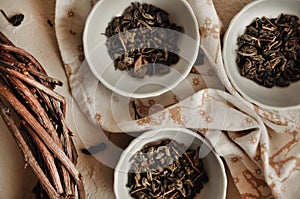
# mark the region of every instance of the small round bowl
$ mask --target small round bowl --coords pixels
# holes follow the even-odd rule
[[[244,33],[247,25],[248,25],[258,17],[260,18],[264,16],[271,18],[277,18],[281,13],[286,14],[292,14],[299,17],[300,4],[300,0],[289,0],[285,1],[279,0],[261,0],[259,1],[255,1],[245,6],[232,20],[228,28],[224,37],[223,58],[225,68],[227,75],[233,86],[245,99],[263,108],[270,109],[291,109],[300,107],[300,81],[292,83],[287,87],[278,87],[268,88],[261,86],[253,81],[246,78],[240,75],[236,61],[237,55],[236,50],[238,49],[237,42],[237,38]]]
[[[226,196],[227,180],[224,166],[221,159],[214,151],[208,142],[202,137],[198,134],[187,129],[164,129],[160,130],[153,130],[145,133],[138,137],[134,139],[122,154],[116,167],[114,174],[114,192],[117,199],[130,199],[129,189],[126,186],[128,178],[128,172],[131,166],[130,158],[138,151],[142,149],[145,144],[165,139],[169,139],[177,141],[178,143],[182,143],[188,148],[195,150],[200,146],[199,158],[202,158],[203,164],[208,176],[208,182],[203,185],[203,187],[197,195],[195,195],[195,199],[225,199]]]
[[[130,6],[131,1],[117,0],[101,0],[94,6],[87,19],[84,30],[83,37],[84,54],[88,64],[93,74],[108,88],[114,92],[127,97],[140,98],[152,97],[160,95],[171,90],[179,84],[189,73],[197,57],[200,41],[197,21],[192,9],[186,0],[138,0],[138,2],[151,4],[164,10],[169,13],[170,21],[175,24],[182,27],[184,32],[180,36],[178,43],[179,53],[180,59],[178,63],[170,67],[170,72],[163,75],[158,75],[146,76],[142,79],[132,77],[125,71],[115,70],[114,64],[108,53],[105,43],[107,38],[103,34],[108,24],[114,16],[118,16],[122,14],[126,7]]]

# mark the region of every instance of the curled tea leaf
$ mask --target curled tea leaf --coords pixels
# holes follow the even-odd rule
[[[256,82],[260,85],[270,88],[274,86],[284,87],[289,85],[292,82],[298,81],[300,79],[298,72],[300,69],[300,22],[297,16],[285,14],[282,14],[276,18],[267,18],[269,17],[256,18],[250,25],[246,27],[245,33],[237,39],[238,48],[237,53],[237,62],[241,75]]]
[[[105,36],[108,38],[106,44],[109,54],[114,61],[115,68],[121,70],[127,70],[131,76],[142,78],[146,75],[165,74],[171,70],[159,67],[158,70],[154,68],[153,64],[161,64],[169,66],[176,64],[179,60],[177,42],[179,35],[173,32],[182,31],[182,28],[170,22],[168,13],[150,4],[136,2],[132,2],[130,6],[126,8],[121,16],[114,17],[109,23],[105,31]]]
[[[24,19],[24,15],[20,13],[21,14],[17,14],[10,17],[7,16],[3,10],[0,10],[3,15],[7,20],[7,21],[13,25],[14,26],[19,26],[23,20]]]
[[[142,149],[134,154],[131,158],[132,166],[128,174],[128,181],[126,186],[129,188],[129,192],[132,198],[159,198],[163,199],[168,198],[194,198],[195,194],[199,192],[202,188],[204,183],[208,182],[208,177],[204,169],[202,161],[199,157],[199,146],[196,150],[188,149],[185,151],[185,147],[173,140],[165,139],[146,144]]]

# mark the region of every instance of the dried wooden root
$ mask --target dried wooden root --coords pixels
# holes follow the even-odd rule
[[[77,162],[77,152],[72,137],[73,134],[67,126],[65,122],[65,115],[66,105],[64,97],[55,92],[54,87],[63,85],[61,81],[48,76],[39,62],[31,55],[27,52],[15,46],[5,35],[0,32],[0,113],[20,148],[24,156],[26,165],[30,165],[33,171],[36,175],[39,181],[35,189],[36,198],[61,198],[74,198],[77,196],[81,199],[86,198],[82,176],[78,171],[75,166]],[[16,117],[12,117],[10,113],[12,111],[16,112]]]

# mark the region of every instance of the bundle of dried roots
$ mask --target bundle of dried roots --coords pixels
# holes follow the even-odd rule
[[[65,99],[60,95],[54,91],[55,86],[61,86],[62,82],[54,78],[48,76],[39,62],[31,55],[27,52],[17,47],[4,35],[0,32],[0,110],[1,115],[21,150],[25,159],[25,166],[29,165],[38,178],[38,183],[34,190],[36,194],[37,198],[74,198],[78,196],[79,199],[85,198],[85,194],[82,176],[75,167],[77,160],[77,153],[72,138],[72,133],[65,123],[65,114],[66,108]]]

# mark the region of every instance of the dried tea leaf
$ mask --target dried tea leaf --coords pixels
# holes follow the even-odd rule
[[[176,64],[179,60],[177,44],[178,35],[170,31],[172,33],[166,32],[167,29],[175,31],[182,31],[182,28],[170,22],[168,13],[150,4],[134,2],[130,6],[126,8],[121,16],[114,17],[109,23],[105,31],[105,34],[107,38],[106,44],[109,54],[114,61],[115,68],[117,69],[129,71],[129,74],[135,77],[143,78],[145,75],[164,74],[171,70],[164,68],[158,69],[154,69],[154,66],[148,63],[159,64],[169,66]]]
[[[134,73],[135,73],[141,68],[142,64],[142,55],[140,55],[140,57],[135,61],[134,66]]]
[[[22,13],[14,15],[10,17],[7,16],[3,10],[0,10],[1,12],[7,20],[9,23],[10,23],[14,26],[19,26],[22,22],[24,18],[24,15]]]
[[[141,150],[137,152],[131,157],[130,162],[132,162],[132,166],[128,174],[128,181],[126,187],[128,187],[130,195],[134,198],[176,198],[176,194],[181,198],[193,198],[202,188],[204,183],[208,182],[208,177],[204,169],[202,160],[199,157],[199,153],[200,147],[196,150],[189,149],[185,150],[184,146],[173,140],[166,139],[146,144]]]
[[[300,22],[297,16],[285,14],[282,14],[276,18],[267,18],[269,17],[256,18],[246,29],[245,33],[237,39],[238,46],[236,63],[237,62],[241,75],[256,82],[260,85],[270,88],[274,86],[284,87],[289,85],[292,82],[298,81],[300,78],[298,72],[300,69],[300,40],[299,42],[300,34]]]

